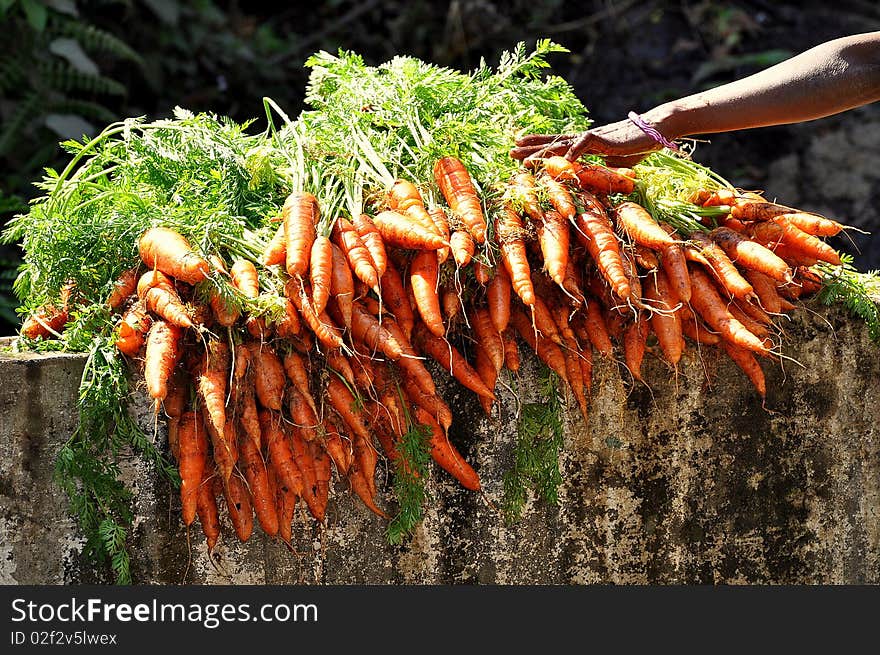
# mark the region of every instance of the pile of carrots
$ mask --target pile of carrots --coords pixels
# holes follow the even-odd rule
[[[793,300],[820,289],[820,280],[809,268],[817,262],[840,263],[839,255],[821,239],[843,229],[834,221],[765,201],[760,195],[724,188],[700,190],[689,201],[696,207],[716,207],[716,217],[688,231],[658,222],[638,200],[636,171],[555,157],[528,162],[490,204],[480,197],[467,168],[449,155],[436,162],[433,181],[446,203],[426,207],[418,182],[398,179],[384,193],[373,215],[323,217],[319,199],[303,190],[289,193],[279,213],[277,231],[259,261],[196,252],[182,235],[164,226],[151,227],[137,239],[141,264],[122,275],[106,304],[119,314],[116,345],[120,352],[142,364],[146,390],[168,422],[169,445],[179,465],[183,522],[189,527],[197,517],[212,549],[220,536],[219,507],[224,506],[239,540],[248,540],[257,521],[265,534],[290,542],[294,512],[300,498],[316,521],[324,521],[334,468],[369,509],[385,518],[375,481],[379,456],[406,468],[399,442],[412,428],[424,429],[432,459],[468,490],[481,490],[479,475],[447,438],[455,415],[438,392],[432,371],[445,371],[476,396],[487,414],[491,414],[502,369],[517,372],[524,343],[567,385],[585,420],[588,414],[593,355],[615,360],[618,350],[633,380],[642,380],[642,361],[650,348],[674,370],[689,344],[720,347],[745,373],[763,399],[767,391],[760,360],[779,357],[773,320],[794,308]],[[24,335],[47,338],[63,328],[69,308],[60,319],[50,307],[24,325]],[[283,288],[283,303],[268,302],[270,288]]]

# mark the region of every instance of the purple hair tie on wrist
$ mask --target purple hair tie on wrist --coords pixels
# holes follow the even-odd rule
[[[632,111],[628,113],[628,119],[631,121],[645,133],[655,141],[665,147],[676,152],[681,152],[681,149],[676,144],[665,137],[654,127],[645,121],[636,113]]]

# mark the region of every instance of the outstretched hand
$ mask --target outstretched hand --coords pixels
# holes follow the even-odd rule
[[[563,156],[572,161],[584,154],[596,154],[606,156],[606,164],[613,166],[630,166],[636,163],[652,152],[662,147],[630,120],[623,120],[588,130],[580,134],[562,135],[528,134],[516,140],[516,147],[509,152],[514,159],[538,159],[553,156]]]

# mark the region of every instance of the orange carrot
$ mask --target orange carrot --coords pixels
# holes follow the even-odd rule
[[[684,345],[680,318],[676,308],[676,299],[664,271],[659,270],[647,277],[645,288],[645,298],[651,301],[650,305],[653,310],[650,316],[650,323],[663,353],[669,363],[676,366],[681,357]]]
[[[614,355],[613,346],[605,319],[601,311],[598,300],[589,299],[586,305],[586,311],[583,317],[583,323],[584,329],[589,341],[596,350],[604,357],[608,359],[613,359]],[[580,325],[576,321],[575,326]]]
[[[203,479],[198,489],[197,496],[197,505],[196,510],[203,531],[206,537],[206,541],[209,552],[213,550],[218,540],[220,533],[219,513],[213,488],[211,481],[211,473],[206,469],[203,475]]]
[[[312,244],[316,236],[316,228],[319,218],[319,211],[318,202],[314,195],[306,193],[293,192],[286,198],[282,210],[282,222],[284,229],[286,254],[285,259],[285,267],[290,277],[304,276],[308,270]]]
[[[356,385],[354,373],[349,359],[342,353],[341,349],[330,349],[325,354],[325,362],[327,367],[342,377],[349,385],[354,386]]]
[[[373,351],[380,351],[393,360],[400,358],[403,352],[400,344],[377,319],[364,309],[363,305],[357,302],[353,304],[352,325],[352,335]]]
[[[163,227],[148,228],[138,239],[138,246],[140,257],[149,269],[156,270],[174,278],[193,285],[205,280],[211,272],[208,262],[194,251],[187,240],[175,230]]]
[[[239,475],[233,475],[223,489],[229,517],[237,536],[241,542],[246,542],[252,534],[253,528],[253,506],[249,492]]]
[[[731,297],[748,298],[752,296],[754,292],[753,288],[741,274],[724,251],[704,232],[697,231],[689,235],[689,243],[685,250],[685,256],[694,261],[699,261],[704,264],[724,288]],[[693,278],[691,274],[691,288],[693,293]]]
[[[549,202],[560,215],[566,220],[571,221],[574,217],[576,213],[576,207],[569,191],[564,185],[548,175],[542,173],[539,178],[539,183],[546,191]]]
[[[340,416],[345,424],[352,433],[370,442],[370,433],[362,410],[358,408],[358,404],[353,394],[341,380],[335,376],[330,376],[328,380],[326,392],[327,398],[332,406]]]
[[[747,314],[737,301],[731,301],[727,308],[731,315],[742,324],[749,332],[762,339],[769,335],[769,331],[766,325],[757,321]]]
[[[390,262],[381,280],[381,287],[382,297],[386,306],[394,316],[401,327],[408,337],[411,335],[414,319],[413,309],[409,302],[400,273],[396,265]]]
[[[577,179],[582,189],[586,189],[597,193],[610,194],[619,193],[627,195],[633,192],[634,186],[633,173],[631,169],[620,168],[614,169],[597,164],[582,162],[577,173]]]
[[[109,309],[114,310],[120,307],[136,290],[138,279],[138,266],[133,267],[125,270],[115,282],[106,302]]]
[[[251,261],[244,259],[237,259],[233,264],[230,270],[230,274],[232,285],[240,291],[248,298],[255,299],[259,296],[259,287],[258,274],[255,266]]]
[[[408,217],[422,228],[438,235],[442,234],[438,229],[433,219],[426,209],[421,195],[417,187],[408,180],[399,179],[394,182],[388,194],[388,206],[392,210]]]
[[[263,446],[263,437],[259,422],[259,415],[256,402],[256,397],[253,382],[249,377],[245,383],[242,391],[238,397],[237,416],[239,423],[247,438],[252,441],[259,451]]]
[[[620,247],[620,252],[621,262],[629,283],[630,289],[630,295],[629,300],[637,307],[643,307],[642,298],[642,287],[641,283],[631,246]]]
[[[278,227],[275,233],[264,251],[260,262],[265,266],[279,265],[286,263],[286,245],[285,224],[283,221]]]
[[[418,324],[414,331],[414,344],[418,350],[430,356],[443,366],[452,375],[467,388],[479,395],[495,400],[495,394],[486,387],[477,373],[458,350],[442,338],[434,336],[422,324]]]
[[[422,408],[433,416],[439,423],[445,431],[449,430],[453,421],[453,415],[447,403],[437,393],[427,393],[423,390],[413,381],[411,377],[405,376],[402,381],[401,386],[406,396],[410,402]],[[484,398],[479,396],[481,400]]]
[[[407,249],[419,250],[423,249],[436,250],[448,245],[440,235],[435,232],[433,228],[427,228],[418,223],[414,223],[408,216],[394,211],[386,210],[376,215],[373,220],[376,226],[386,243]]]
[[[487,286],[487,298],[490,317],[495,328],[498,332],[502,332],[507,326],[509,321],[510,311],[511,292],[512,288],[509,275],[504,267],[497,267],[494,277],[490,281]]]
[[[302,357],[296,351],[289,351],[284,355],[283,362],[283,366],[288,378],[300,393],[311,408],[314,413],[318,413],[317,407],[314,399],[311,393],[309,383],[309,374]]]
[[[294,385],[287,389],[286,397],[288,402],[288,408],[291,420],[294,425],[302,429],[302,434],[305,439],[309,441],[313,440],[317,434],[316,430],[319,424],[318,418],[316,414],[308,403],[303,395]]]
[[[645,246],[639,244],[635,244],[632,250],[634,260],[638,267],[648,272],[652,272],[658,270],[660,266],[660,262],[655,252]]]
[[[758,240],[763,243],[790,266],[795,267],[804,266],[808,267],[815,264],[819,261],[815,256],[787,243],[779,241],[765,241],[758,238]]]
[[[718,345],[722,340],[719,335],[708,330],[708,328],[699,321],[692,317],[681,317],[681,325],[683,334],[698,343],[706,345]]]
[[[199,367],[198,379],[198,392],[204,406],[206,425],[214,443],[215,456],[219,446],[225,450],[224,456],[231,455],[232,445],[224,438],[227,422],[225,405],[226,399],[227,383],[230,367],[230,360],[228,348],[224,341],[213,339],[207,342],[204,358]],[[227,481],[231,472],[231,466],[225,467],[220,466],[220,471],[223,475],[223,483]],[[231,464],[235,463],[233,458]]]
[[[524,304],[531,306],[534,302],[535,296],[531,276],[531,270],[527,259],[525,246],[522,239],[523,229],[522,221],[514,209],[508,204],[503,207],[496,218],[495,227],[495,236],[499,243],[500,247],[501,258],[510,277],[512,287]]]
[[[274,494],[276,513],[279,525],[279,536],[286,544],[290,545],[292,538],[292,524],[294,517],[298,499],[297,495],[279,480],[273,467],[270,464],[267,468],[267,474],[270,488]]]
[[[766,396],[766,386],[765,377],[759,363],[750,351],[735,345],[723,339],[721,345],[731,359],[748,377],[763,400]]]
[[[323,423],[324,431],[326,436],[324,440],[324,446],[337,468],[341,476],[347,474],[353,460],[353,453],[350,441],[343,438],[333,422],[325,415]]]
[[[370,439],[356,434],[353,439],[353,445],[355,460],[357,464],[356,468],[362,473],[371,497],[375,498],[377,494],[377,490],[375,480],[375,473],[378,460],[378,454]]]
[[[141,347],[144,343],[147,332],[152,324],[152,320],[141,305],[137,303],[127,310],[123,315],[117,329],[118,336],[115,345],[122,353],[134,357],[139,352]]]
[[[396,360],[395,364],[411,378],[419,388],[428,394],[436,394],[437,390],[431,375],[407,338],[398,322],[393,319],[386,317],[382,325],[400,345],[402,353],[400,358]]]
[[[478,474],[464,459],[449,440],[447,435],[431,414],[422,408],[416,407],[414,415],[415,420],[418,424],[428,426],[431,431],[430,437],[431,457],[438,465],[449,473],[467,489],[474,491],[479,491],[481,486]]]
[[[587,367],[583,365],[580,345],[569,321],[569,315],[567,307],[557,301],[551,301],[550,310],[563,342],[563,353],[570,386],[585,420],[588,420],[588,402],[584,392],[584,386],[589,384],[584,378],[584,371],[588,369],[591,374],[591,357]]]
[[[559,346],[551,340],[535,333],[534,327],[524,313],[517,308],[511,311],[511,324],[514,328],[538,356],[543,361],[558,375],[568,383],[569,381],[564,356]]]
[[[270,491],[267,471],[265,464],[259,451],[250,439],[244,439],[240,445],[241,449],[241,463],[243,467],[243,471],[253,502],[253,507],[261,527],[268,536],[275,536],[279,530],[279,522],[275,504],[275,497]]]
[[[20,333],[25,336],[31,339],[36,339],[40,338],[45,339],[55,338],[57,333],[61,331],[69,320],[69,312],[65,307],[59,308],[52,304],[48,304],[40,307],[30,316],[24,321]]]
[[[548,274],[560,287],[564,288],[566,271],[568,264],[570,235],[568,223],[558,212],[551,210],[544,213],[544,220],[535,224],[537,234],[542,252],[544,264],[544,269]]]
[[[501,334],[503,340],[504,350],[504,365],[509,371],[516,372],[519,370],[520,362],[518,348],[514,337],[510,328],[506,328]]]
[[[428,250],[421,250],[414,255],[411,262],[409,271],[411,284],[420,316],[430,331],[437,336],[441,337],[446,333],[440,307],[440,300],[437,290],[439,278],[439,266],[436,252]]]
[[[545,171],[552,179],[577,183],[581,188],[592,192],[606,194],[618,193],[629,194],[633,192],[634,182],[631,178],[607,167],[596,164],[581,162],[572,162],[562,156],[553,156],[545,159],[541,162]]]
[[[274,329],[276,336],[285,339],[290,339],[300,334],[302,330],[302,326],[299,314],[294,304],[287,298],[284,299],[284,313],[279,320],[274,323]]]
[[[677,298],[684,303],[690,302],[691,288],[685,252],[680,244],[676,243],[661,250],[661,263],[669,282],[670,286],[674,291]],[[661,223],[661,227],[670,234],[674,234],[674,229],[665,224]]]
[[[340,216],[335,221],[332,230],[332,239],[340,248],[345,255],[355,276],[369,287],[373,289],[377,288],[379,277],[370,252],[365,245],[353,224],[345,218]],[[375,226],[379,228],[378,221]]]
[[[435,206],[428,212],[438,232],[445,242],[450,242],[451,238],[451,232],[447,215],[444,209],[439,206]],[[442,264],[447,260],[451,253],[451,245],[445,245],[437,251],[438,263]]]
[[[389,519],[388,515],[377,506],[369,486],[366,473],[357,466],[352,466],[349,471],[348,476],[352,488],[364,504],[374,513],[384,519]]]
[[[691,304],[696,313],[700,315],[712,329],[718,332],[727,340],[735,344],[758,353],[765,354],[769,352],[767,347],[760,339],[750,332],[735,318],[728,311],[727,306],[709,277],[699,268],[691,265],[692,296]]]
[[[193,323],[177,293],[170,278],[158,271],[149,271],[139,278],[137,293],[147,310],[154,312],[173,325],[180,328],[188,328],[193,327]]]
[[[384,242],[380,233],[370,216],[366,214],[360,214],[352,217],[352,222],[362,242],[368,251],[375,270],[380,279],[383,275],[387,266],[387,255]]]
[[[151,398],[155,399],[155,411],[158,412],[161,403],[167,395],[169,379],[181,355],[180,344],[180,332],[178,328],[164,321],[158,320],[153,323],[148,334],[146,347],[144,375],[148,392]]]
[[[471,261],[475,252],[475,244],[473,238],[468,231],[460,230],[454,230],[450,237],[450,249],[454,260],[459,267],[464,267]]]
[[[285,294],[299,311],[306,323],[321,343],[330,349],[340,347],[343,343],[340,331],[326,313],[317,314],[311,304],[310,293],[307,285],[290,278],[285,286]]]
[[[463,222],[467,230],[477,243],[481,244],[485,243],[487,226],[478,195],[468,172],[460,160],[451,156],[440,158],[436,163],[433,170],[435,180],[450,208]]]
[[[747,221],[766,221],[785,213],[790,213],[791,209],[775,203],[755,200],[751,198],[737,197],[731,205],[731,215],[733,218]]]
[[[569,302],[577,306],[583,305],[586,301],[582,287],[582,281],[579,269],[575,264],[573,260],[569,257],[562,286],[569,298]]]
[[[331,292],[332,268],[333,263],[331,242],[327,236],[319,234],[315,238],[312,244],[310,259],[309,272],[312,290],[312,305],[317,314],[323,312],[329,299]]]
[[[755,238],[763,243],[781,242],[793,249],[807,256],[836,265],[841,263],[840,257],[834,249],[817,237],[805,232],[785,218],[780,216],[768,222],[755,223],[751,228]]]
[[[482,286],[485,286],[490,280],[492,276],[491,268],[480,260],[473,260],[473,272],[475,281]]]
[[[640,244],[652,249],[660,251],[675,244],[674,239],[663,229],[646,209],[637,203],[626,201],[617,205],[614,210],[614,217],[617,224],[635,243]]]
[[[447,283],[443,286],[439,292],[440,296],[440,301],[442,313],[446,323],[451,325],[454,319],[459,316],[461,309],[461,299],[451,282],[447,281]]]
[[[168,441],[169,447],[175,459],[179,459],[179,427],[180,419],[186,409],[188,390],[188,384],[181,368],[177,367],[169,382],[166,397],[163,403],[163,408],[167,417]]]
[[[745,268],[758,271],[783,283],[791,280],[792,273],[787,264],[769,249],[728,227],[717,227],[710,234],[711,239],[721,246],[732,262],[736,263]]]
[[[504,347],[500,333],[493,324],[488,308],[484,307],[476,307],[471,310],[470,322],[473,329],[475,338],[487,355],[494,368],[496,374],[501,370],[504,364]]]
[[[639,381],[643,381],[641,369],[646,346],[646,342],[648,330],[644,318],[641,316],[629,324],[624,331],[623,345],[625,362],[627,367],[634,378]]]
[[[580,169],[580,165],[560,155],[557,155],[542,159],[537,162],[540,166],[543,174],[556,181],[573,183],[579,185],[577,174]]]
[[[562,340],[557,325],[549,308],[540,295],[537,295],[532,310],[532,317],[534,326],[542,336],[550,340],[559,345],[562,345]]]
[[[793,212],[780,215],[774,220],[778,221],[783,221],[794,226],[807,233],[816,236],[834,236],[840,233],[844,226],[838,222],[819,215],[803,212]]]
[[[179,458],[178,467],[181,480],[180,493],[184,525],[189,526],[194,521],[197,510],[198,498],[198,491],[203,479],[206,466],[208,445],[206,435],[200,417],[194,412],[186,412],[181,416],[179,428]]]
[[[751,270],[746,270],[744,274],[746,278],[752,285],[762,307],[768,312],[772,314],[777,314],[782,312],[781,299],[776,288],[777,282],[771,278],[757,271]]]
[[[209,302],[214,317],[218,324],[224,327],[230,327],[237,321],[240,315],[240,310],[224,298],[220,289],[221,282],[215,281],[217,287],[211,290]],[[225,266],[219,258],[215,254],[211,259],[213,267],[218,271],[225,271]]]
[[[311,452],[316,481],[314,516],[319,522],[323,522],[329,497],[329,491],[331,475],[331,460],[326,451],[319,445],[317,441],[311,441],[309,447]]]
[[[332,274],[330,292],[336,303],[343,320],[343,325],[350,330],[351,324],[351,306],[354,296],[354,284],[351,269],[347,259],[341,248],[334,243],[331,243],[332,257],[332,265],[331,270]]]
[[[283,393],[285,385],[285,372],[281,361],[269,345],[251,342],[246,345],[250,349],[254,372],[254,386],[257,398],[263,407],[277,411],[281,409]]]
[[[631,293],[630,284],[621,260],[620,249],[610,221],[604,208],[595,196],[586,192],[581,192],[580,196],[585,210],[576,214],[575,219],[576,235],[596,263],[601,273],[619,297],[624,300],[628,299]]]
[[[271,465],[274,470],[279,482],[286,487],[297,496],[302,496],[304,487],[304,483],[302,475],[294,460],[289,441],[281,428],[282,419],[280,414],[266,410],[260,410],[259,419],[264,441],[267,445]]]

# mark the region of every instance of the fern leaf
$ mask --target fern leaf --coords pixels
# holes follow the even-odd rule
[[[64,93],[72,91],[82,91],[90,93],[109,95],[126,95],[126,88],[117,81],[101,75],[91,75],[77,71],[68,64],[60,61],[51,61],[49,62],[41,62],[37,67],[40,75],[39,80],[49,89]]]
[[[59,21],[54,30],[57,34],[71,37],[77,40],[84,49],[94,52],[108,53],[120,59],[134,62],[141,66],[143,65],[143,58],[126,43],[114,35],[93,25],[83,23],[75,20],[64,19]]]

